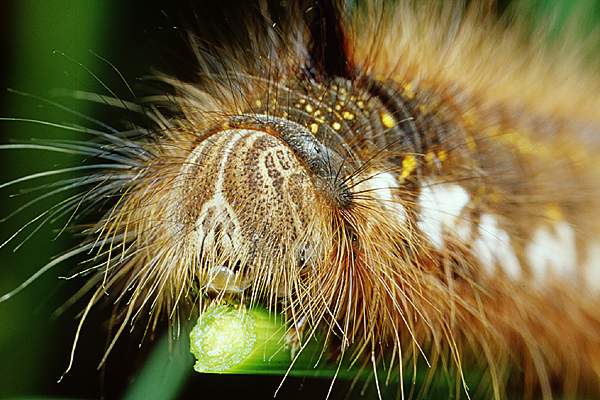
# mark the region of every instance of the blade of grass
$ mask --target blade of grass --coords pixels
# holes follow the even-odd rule
[[[175,399],[185,383],[192,371],[193,360],[188,350],[189,346],[183,335],[178,341],[170,340],[169,334],[164,336],[155,346],[154,349],[144,364],[143,368],[135,379],[131,386],[124,396],[124,400],[162,400]]]

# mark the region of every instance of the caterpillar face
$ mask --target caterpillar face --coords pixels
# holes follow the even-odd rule
[[[302,159],[282,139],[267,132],[254,129],[232,128],[215,132],[198,143],[183,164],[173,185],[171,205],[167,215],[172,240],[196,251],[200,264],[208,268],[209,286],[214,287],[225,278],[239,274],[233,289],[240,292],[249,280],[265,279],[260,274],[281,276],[281,269],[301,269],[310,252],[317,248],[323,229],[319,213],[326,200],[317,188],[319,182],[314,182]],[[308,147],[314,158],[326,156],[327,149],[314,140],[297,139],[296,146]],[[306,130],[279,120],[300,134],[308,137]]]
[[[89,239],[65,257],[94,250],[91,308],[106,291],[114,294],[121,324],[118,333],[148,314],[147,327],[227,300],[243,307],[260,304],[283,315],[293,334],[303,342],[324,331],[331,358],[339,362],[347,355],[360,364],[414,367],[422,359],[434,369],[456,368],[460,387],[469,394],[468,369],[481,366],[486,377],[476,382],[497,398],[505,397],[510,378],[523,390],[550,398],[555,393],[597,392],[600,333],[599,295],[600,167],[594,154],[600,149],[600,107],[596,98],[600,83],[580,59],[576,43],[570,61],[560,65],[556,51],[524,38],[524,26],[499,23],[487,5],[403,1],[389,9],[384,5],[356,7],[354,14],[333,2],[319,2],[313,7],[293,6],[288,19],[246,29],[251,56],[242,44],[205,56],[192,38],[200,70],[198,81],[188,82],[161,76],[175,94],[164,98],[173,115],[165,116],[154,107],[139,110],[156,124],[152,137],[123,132],[101,137],[108,142],[96,156],[120,163],[83,196],[93,202],[108,195],[118,197],[100,221],[85,231]],[[260,2],[260,15],[270,20],[270,7]]]

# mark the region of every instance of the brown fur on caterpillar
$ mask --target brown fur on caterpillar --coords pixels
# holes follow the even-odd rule
[[[600,355],[600,212],[600,169],[594,157],[600,142],[600,80],[580,57],[582,47],[565,38],[565,46],[552,48],[526,38],[518,22],[502,25],[490,14],[488,5],[403,1],[394,6],[371,6],[346,14],[341,6],[325,2],[291,11],[290,26],[271,28],[267,4],[261,3],[266,26],[249,29],[252,58],[242,47],[221,50],[222,64],[217,69],[199,52],[203,84],[162,78],[177,90],[176,99],[166,98],[180,113],[170,120],[154,113],[159,132],[153,140],[110,137],[114,157],[125,158],[130,169],[107,174],[110,185],[94,187],[91,198],[120,191],[120,200],[89,233],[91,240],[80,248],[99,253],[95,287],[86,314],[104,291],[118,292],[122,324],[115,338],[143,313],[149,312],[151,330],[163,319],[228,295],[243,304],[261,303],[285,314],[293,326],[302,320],[302,341],[318,330],[327,331],[336,350],[374,363],[385,356],[401,368],[423,358],[437,370],[446,365],[461,371],[471,365],[484,365],[494,397],[503,397],[510,378],[530,396],[599,391]]]

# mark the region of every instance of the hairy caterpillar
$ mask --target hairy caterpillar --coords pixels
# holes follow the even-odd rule
[[[331,345],[339,353],[349,352],[370,364],[387,355],[393,365],[406,367],[423,358],[436,369],[484,365],[492,394],[501,398],[510,377],[533,395],[596,390],[599,354],[598,293],[599,272],[597,135],[599,130],[598,78],[580,60],[580,46],[551,48],[522,38],[518,23],[506,26],[496,22],[487,5],[408,2],[345,13],[327,2],[292,10],[284,24],[271,25],[272,9],[261,3],[262,20],[246,32],[245,42],[207,56],[196,43],[202,83],[163,78],[177,93],[161,100],[177,108],[171,120],[149,110],[157,125],[154,136],[100,135],[107,143],[98,155],[120,166],[104,172],[85,194],[90,202],[115,194],[120,198],[97,225],[87,231],[90,239],[68,255],[95,250],[90,308],[106,291],[117,296],[122,312],[117,337],[130,322],[150,312],[149,329],[191,307],[200,307],[226,296],[243,304],[262,303],[285,315],[298,330],[301,343],[316,330],[330,331]]]

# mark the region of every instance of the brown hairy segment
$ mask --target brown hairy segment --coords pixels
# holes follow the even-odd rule
[[[585,45],[566,34],[557,45],[543,44],[544,31],[530,33],[519,18],[499,20],[491,3],[415,1],[350,6],[320,1],[296,4],[282,16],[267,2],[258,3],[263,24],[247,26],[247,44],[207,52],[190,36],[199,64],[199,82],[185,82],[165,76],[160,77],[177,93],[158,100],[177,110],[168,118],[151,108],[147,112],[158,126],[154,138],[116,138],[137,149],[127,174],[109,189],[119,192],[120,200],[89,233],[90,240],[81,247],[95,250],[103,260],[89,286],[96,287],[83,318],[105,291],[120,291],[117,301],[121,324],[114,341],[128,324],[149,313],[148,329],[154,329],[163,317],[175,322],[181,313],[225,299],[248,306],[259,303],[284,316],[301,343],[324,332],[333,362],[346,357],[373,368],[381,362],[398,375],[422,362],[430,366],[429,376],[456,369],[460,393],[502,398],[515,388],[530,397],[600,393],[600,243],[599,234],[600,170],[596,155],[600,142],[600,78],[584,55]],[[474,382],[466,378],[472,370],[484,371]]]

